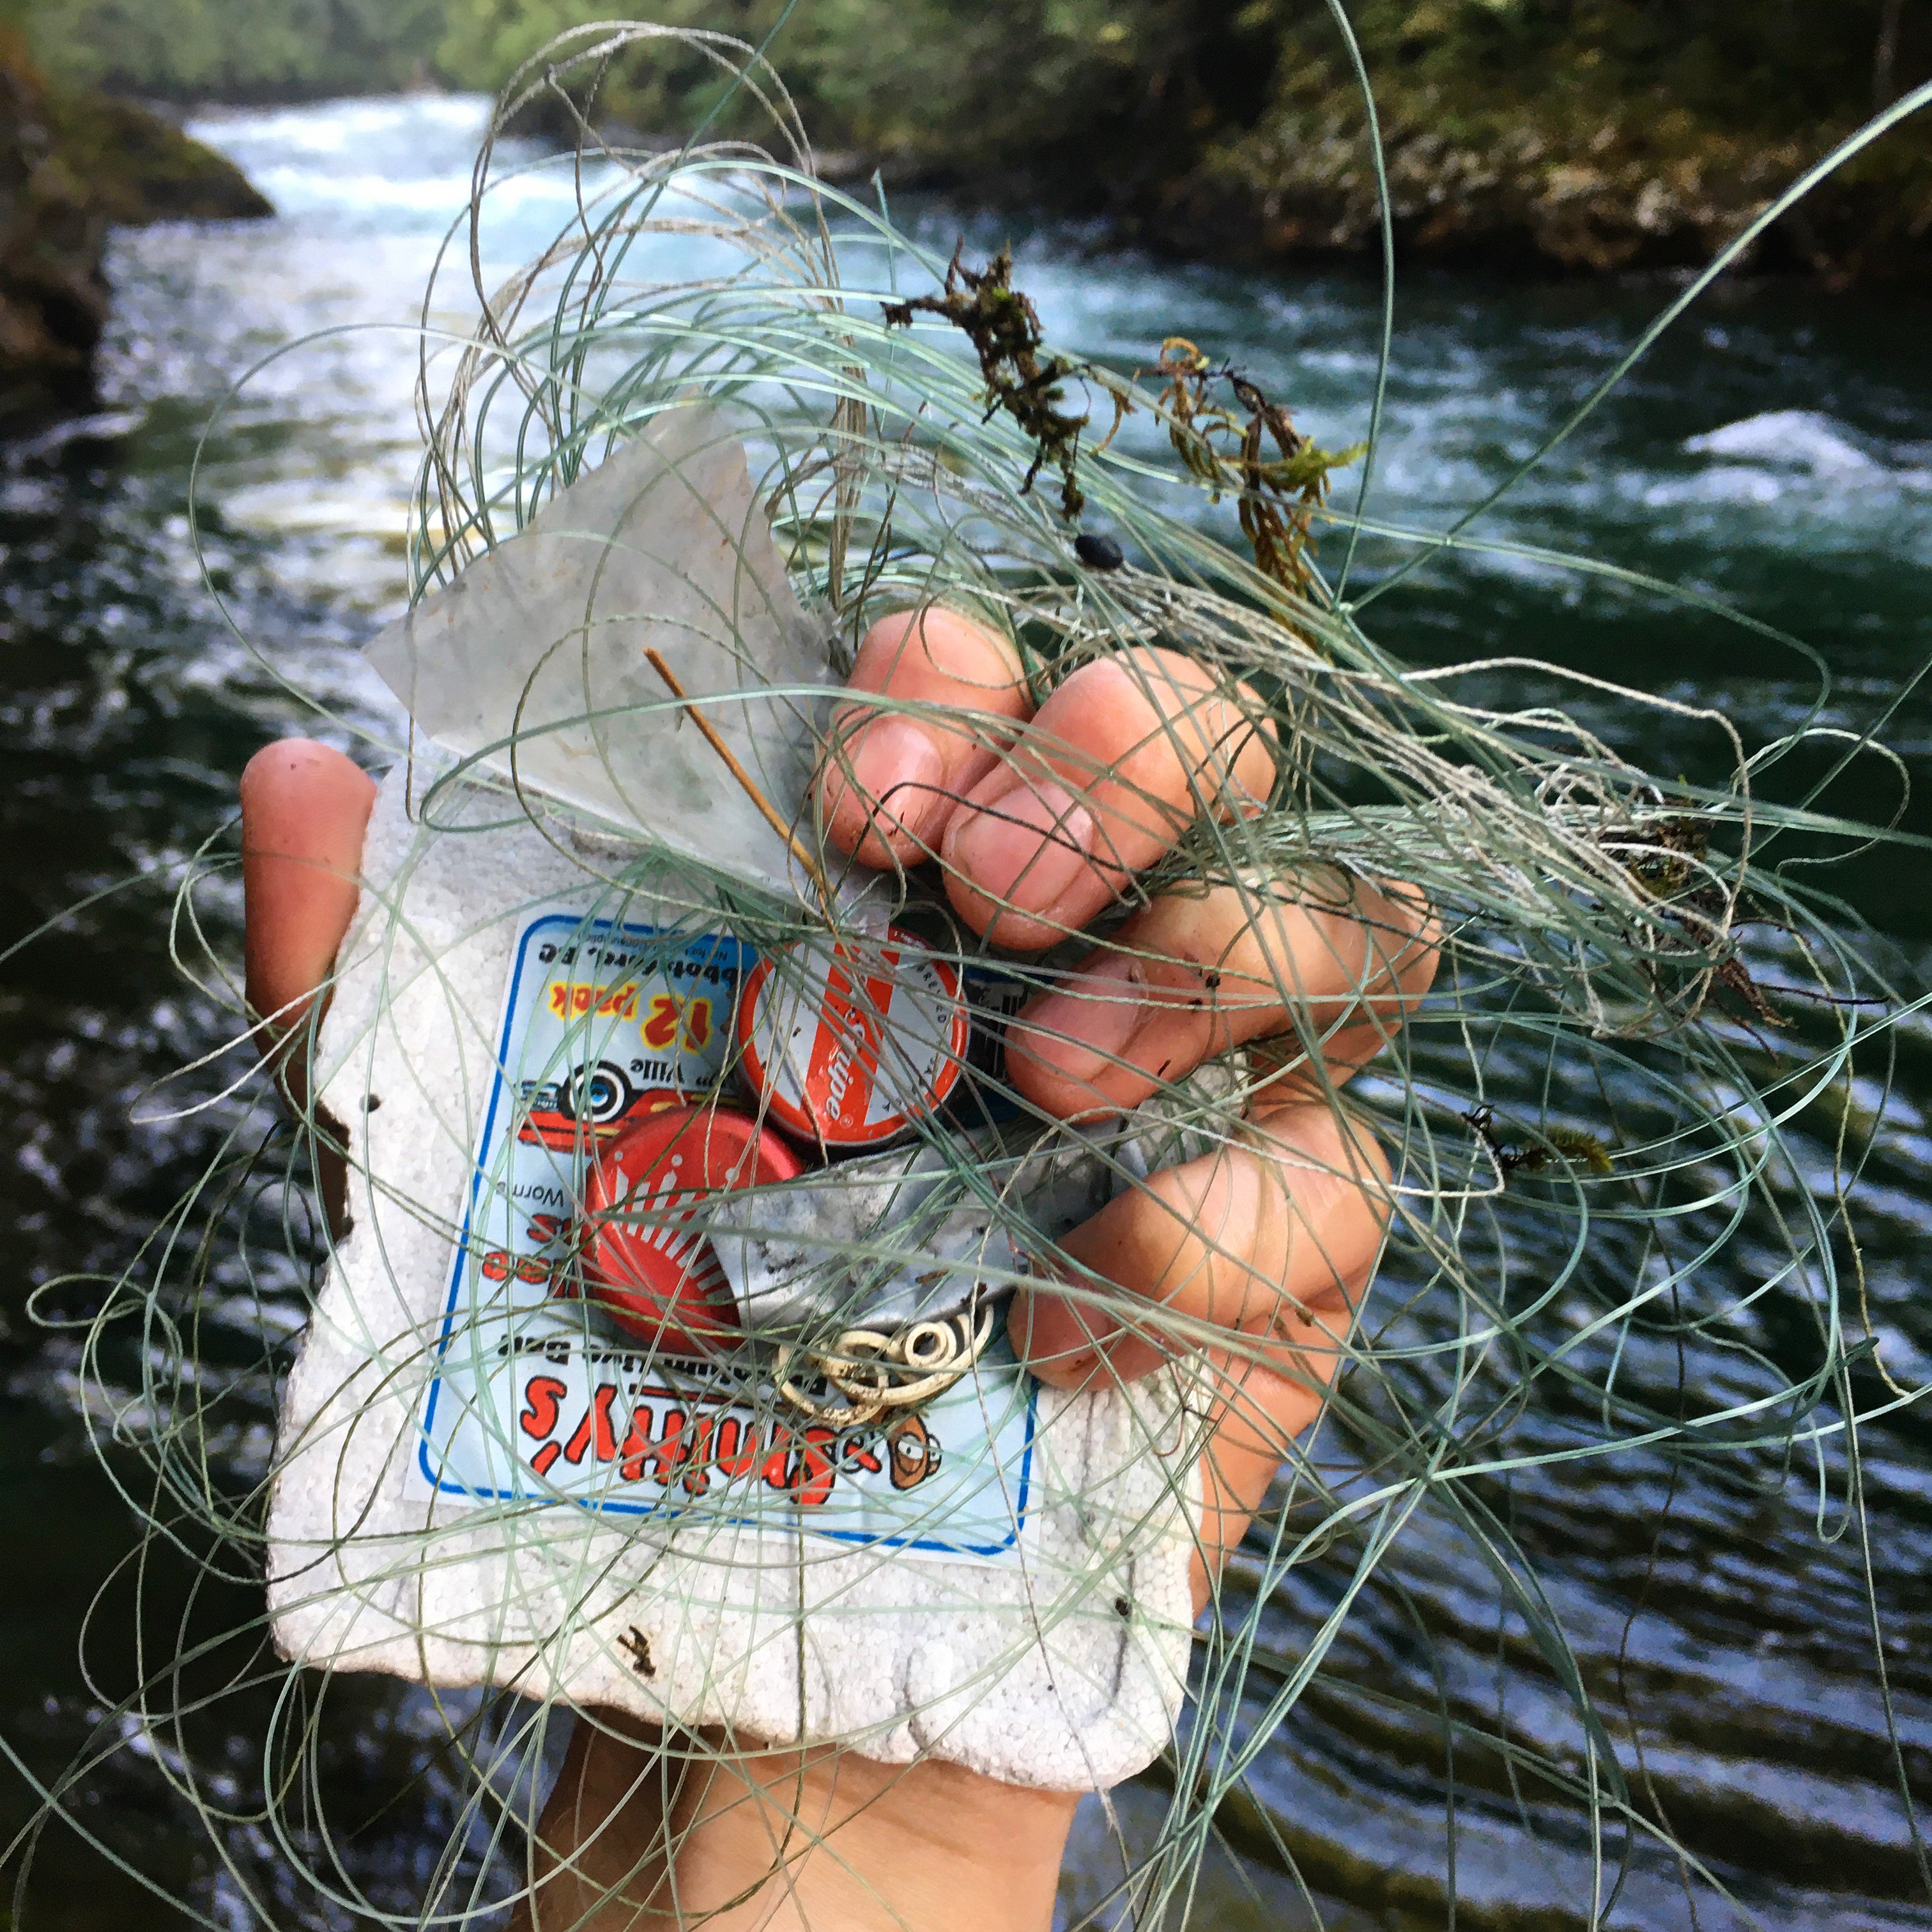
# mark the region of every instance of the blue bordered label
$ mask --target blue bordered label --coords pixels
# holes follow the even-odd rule
[[[468,1186],[411,1486],[464,1502],[542,1502],[641,1516],[769,1527],[934,1555],[997,1559],[1016,1556],[1031,1491],[1036,1386],[1000,1342],[959,1384],[910,1419],[838,1430],[794,1413],[747,1364],[684,1360],[642,1350],[573,1291],[572,1222],[588,1150],[652,1107],[714,1090],[729,1074],[736,1000],[755,956],[736,940],[549,909],[530,914],[518,932],[484,1123]]]

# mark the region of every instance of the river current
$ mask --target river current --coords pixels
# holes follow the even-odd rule
[[[334,1898],[304,1880],[262,1807],[249,1656],[229,1646],[155,1706],[206,1705],[176,1725],[114,1714],[131,1684],[197,1630],[245,1629],[260,1608],[249,1588],[156,1553],[133,1616],[136,1459],[118,1449],[73,1325],[209,1159],[215,1115],[173,1117],[152,1086],[223,1036],[218,1004],[176,971],[165,914],[178,867],[229,824],[237,773],[258,744],[296,729],[366,746],[396,722],[357,649],[405,598],[402,534],[419,443],[410,402],[422,292],[443,230],[466,201],[482,103],[429,95],[208,116],[194,131],[235,158],[280,211],[266,224],[130,232],[115,242],[116,308],[99,413],[0,453],[0,808],[8,941],[132,876],[149,881],[64,918],[0,972],[0,1222],[10,1238],[0,1288],[0,1651],[8,1832],[64,1777],[14,1922],[35,1928],[350,1924],[352,1891],[408,1923],[461,1816],[462,1792],[435,1746],[443,1724],[416,1693],[371,1681],[338,1700],[314,1747],[332,1816],[298,1826],[302,1862],[340,1870]],[[1447,1796],[1442,1737],[1457,1714],[1570,1761],[1566,1710],[1453,1541],[1421,1530],[1399,1547],[1222,1827],[1190,1923],[1210,1928],[1583,1928],[1684,1929],[1932,1927],[1932,1880],[1915,1821],[1932,1778],[1932,1428],[1909,1410],[1863,1433],[1864,1533],[1802,1473],[1621,1456],[1541,1472],[1508,1505],[1625,1763],[1685,1855],[1639,1850],[1624,1878],[1598,1870],[1579,1807],[1485,1770]],[[1726,598],[1814,646],[1831,674],[1821,712],[1814,665],[1655,596],[1496,553],[1431,563],[1371,607],[1378,640],[1417,661],[1527,653],[1724,712],[1756,744],[1812,717],[1863,729],[1932,653],[1932,385],[1926,310],[1749,284],[1720,290],[1679,324],[1574,436],[1478,526],[1490,538],[1588,554]],[[1389,524],[1440,528],[1511,472],[1598,382],[1672,291],[1660,285],[1503,286],[1418,274],[1402,283],[1372,514]],[[1323,272],[1253,278],[1092,250],[1064,230],[971,220],[975,244],[1015,241],[1018,272],[1055,340],[1132,368],[1176,332],[1240,364],[1330,447],[1364,434],[1376,368],[1378,298],[1367,278]],[[1861,1223],[1875,1331],[1901,1381],[1932,1376],[1922,1264],[1932,1214],[1932,1040],[1908,1025]],[[1923,858],[1892,851],[1844,867],[1839,886],[1914,974],[1932,968],[1932,895]],[[1166,1799],[1149,1784],[1084,1809],[1064,1891],[1070,1915],[1098,1901],[1118,1870],[1113,1834],[1148,1829]],[[301,1285],[273,1271],[205,1300],[203,1357],[219,1374],[223,1335],[298,1322]],[[274,1391],[266,1383],[206,1445],[223,1479],[244,1484],[267,1466]],[[532,180],[491,233],[506,267],[556,230],[567,190]],[[1312,1562],[1277,1604],[1280,1648],[1325,1613],[1344,1572]],[[1923,778],[1932,697],[1908,694],[1882,736]],[[238,891],[214,883],[200,898],[215,949],[238,958]],[[1834,796],[1844,812],[1889,813],[1892,796],[1859,780]],[[954,217],[922,206],[897,211],[944,251]],[[1633,754],[1659,770],[1678,756],[1658,728]],[[1372,588],[1394,553],[1368,544],[1356,589]],[[1726,1904],[1696,1878],[1701,1862],[1742,1901]]]

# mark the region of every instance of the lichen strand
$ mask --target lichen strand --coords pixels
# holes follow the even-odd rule
[[[1287,407],[1270,400],[1257,384],[1231,367],[1217,368],[1191,340],[1175,335],[1163,340],[1156,369],[1166,383],[1156,402],[1180,460],[1217,501],[1228,491],[1236,494],[1240,527],[1262,574],[1298,596],[1312,590],[1311,518],[1329,497],[1331,472],[1358,460],[1366,445],[1331,453],[1296,430]],[[882,304],[887,326],[910,326],[916,313],[937,314],[964,332],[974,345],[986,383],[988,416],[1004,408],[1035,446],[1022,494],[1048,461],[1062,474],[1061,514],[1070,523],[1080,518],[1085,500],[1076,477],[1080,434],[1090,418],[1065,409],[1066,377],[1096,372],[1042,351],[1042,327],[1031,299],[1012,286],[1012,260],[1010,245],[977,272],[961,262],[963,238],[948,265],[944,293]],[[1100,448],[1144,399],[1114,377],[1100,376],[1114,404],[1115,422]],[[1212,390],[1225,383],[1234,406],[1212,399]]]
[[[1712,823],[1708,818],[1685,810],[1652,822],[1624,842],[1624,869],[1646,890],[1661,899],[1681,893],[1691,880],[1698,865],[1708,854]]]
[[[939,315],[964,332],[974,345],[986,385],[989,415],[1004,408],[1034,446],[1035,453],[1022,490],[1029,490],[1042,466],[1052,461],[1062,475],[1061,514],[1070,522],[1078,519],[1085,501],[1076,476],[1079,435],[1088,418],[1066,411],[1064,382],[1077,368],[1062,358],[1041,356],[1042,339],[1039,317],[1030,299],[1011,286],[1012,262],[1010,246],[1003,248],[984,270],[975,272],[961,262],[963,238],[948,266],[944,294],[883,305],[887,326],[910,326],[916,312]]]
[[[1663,908],[1667,917],[1694,939],[1708,941],[1732,929],[1744,908],[1734,903],[1725,890],[1714,881],[1709,859],[1713,822],[1708,816],[1682,808],[1616,836],[1612,842],[1630,878]],[[1726,994],[1759,1024],[1780,1030],[1790,1024],[1765,995],[1734,946],[1712,966],[1700,1006],[1716,992]],[[1690,801],[1678,798],[1666,802],[1686,808]]]
[[[1217,368],[1191,340],[1174,336],[1163,341],[1158,368],[1168,382],[1160,398],[1174,448],[1190,472],[1207,484],[1216,500],[1225,490],[1237,491],[1241,530],[1263,574],[1291,592],[1304,595],[1312,588],[1311,522],[1313,512],[1328,501],[1332,470],[1356,461],[1366,446],[1359,443],[1338,453],[1322,449],[1295,429],[1286,406],[1270,402],[1257,385],[1230,368]],[[1225,382],[1237,409],[1211,400],[1211,388]],[[1232,454],[1216,442],[1216,437],[1229,440]]]
[[[1616,1169],[1610,1149],[1601,1138],[1582,1130],[1554,1125],[1546,1126],[1538,1142],[1507,1143],[1497,1134],[1494,1110],[1485,1104],[1463,1115],[1505,1182],[1511,1174],[1542,1174],[1558,1160],[1574,1173],[1580,1168],[1600,1178],[1613,1177]]]

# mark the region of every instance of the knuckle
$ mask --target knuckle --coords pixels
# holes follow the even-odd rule
[[[944,605],[934,604],[892,614],[875,620],[863,634],[847,688],[877,694],[923,696],[1012,714],[1024,707],[1028,692],[1024,666],[1010,639],[981,620]]]

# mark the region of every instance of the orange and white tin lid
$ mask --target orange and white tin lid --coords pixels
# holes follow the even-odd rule
[[[736,1021],[744,1076],[774,1124],[827,1149],[878,1147],[908,1134],[917,1121],[942,1106],[960,1078],[969,1040],[969,1016],[957,970],[915,938],[895,927],[882,935],[807,940],[758,962],[745,981]]]
[[[704,1206],[722,1192],[793,1180],[802,1171],[800,1159],[779,1138],[740,1112],[715,1105],[671,1106],[647,1114],[595,1150],[586,1178],[584,1206],[587,1234],[582,1262],[586,1294],[602,1304],[624,1331],[639,1340],[701,1354],[706,1345],[738,1338],[740,1324],[722,1264],[697,1219]]]

